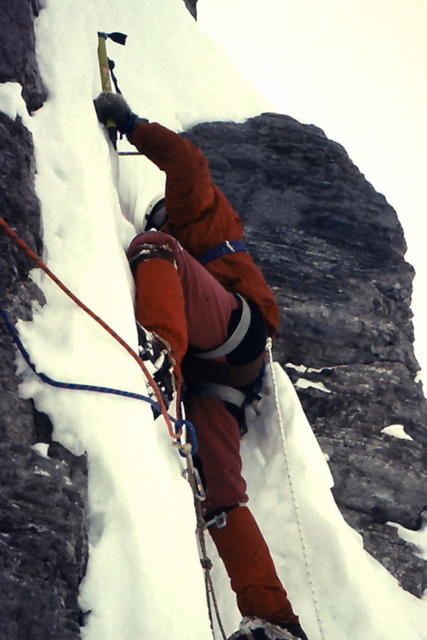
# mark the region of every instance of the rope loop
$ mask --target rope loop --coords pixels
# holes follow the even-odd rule
[[[174,420],[175,426],[175,433],[180,437],[182,436],[184,428],[189,433],[191,446],[192,455],[196,455],[198,450],[198,443],[197,439],[196,430],[193,424],[189,421],[185,419]],[[186,457],[186,452],[182,451],[182,447],[180,447],[179,452],[181,456]]]

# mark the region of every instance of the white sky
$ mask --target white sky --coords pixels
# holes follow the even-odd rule
[[[304,122],[319,125],[329,137],[343,144],[353,161],[379,192],[383,193],[397,212],[404,229],[409,248],[407,259],[417,270],[413,308],[416,315],[416,351],[423,368],[427,370],[427,304],[424,299],[427,277],[426,241],[427,209],[425,194],[425,175],[427,151],[427,36],[427,2],[421,0],[270,0],[198,0],[198,21],[202,29],[226,48],[236,66],[277,105],[277,110]]]

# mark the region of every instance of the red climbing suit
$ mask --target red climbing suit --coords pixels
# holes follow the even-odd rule
[[[216,348],[227,339],[232,315],[242,304],[234,293],[241,294],[244,298],[257,304],[268,324],[268,333],[273,334],[278,327],[279,313],[273,293],[249,253],[239,251],[218,257],[203,266],[196,259],[225,242],[243,240],[243,224],[223,193],[213,184],[207,160],[199,149],[186,139],[158,124],[139,122],[128,138],[140,151],[166,173],[166,206],[168,221],[161,231],[144,232],[134,239],[127,252],[130,262],[134,259],[134,274],[136,285],[135,309],[137,320],[148,329],[154,331],[168,342],[179,370],[188,348],[206,351]],[[206,514],[232,507],[225,528],[210,527],[210,532],[228,572],[242,615],[259,617],[276,622],[297,622],[285,590],[277,576],[266,544],[249,509],[241,504],[247,503],[246,484],[242,476],[239,423],[221,399],[200,394],[195,390],[185,399],[186,416],[196,425],[203,476],[207,487]],[[148,253],[151,259],[135,259],[148,246],[158,248]],[[216,362],[225,362],[223,357]]]

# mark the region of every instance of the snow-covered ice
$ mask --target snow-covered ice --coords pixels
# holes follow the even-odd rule
[[[325,393],[331,393],[331,390],[327,388],[324,384],[320,382],[316,382],[303,378],[298,378],[295,384],[296,387],[299,388],[303,389],[312,388],[316,389]]]

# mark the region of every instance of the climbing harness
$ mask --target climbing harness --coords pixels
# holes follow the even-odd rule
[[[225,255],[234,253],[239,252],[249,252],[248,248],[244,242],[239,240],[234,241],[226,241],[214,247],[204,254],[196,258],[202,265],[206,265],[209,262]]]
[[[177,443],[182,455],[185,456],[187,463],[186,475],[192,491],[196,516],[196,536],[198,541],[200,561],[204,574],[206,597],[211,630],[215,639],[214,614],[223,640],[226,640],[226,635],[221,618],[212,578],[211,571],[213,566],[207,552],[205,537],[205,531],[212,523],[206,523],[203,514],[201,503],[205,498],[205,494],[200,479],[198,472],[194,465],[193,457],[194,453],[190,442],[180,445]],[[218,524],[217,526],[224,526],[226,522]]]
[[[307,578],[309,585],[313,602],[314,609],[318,625],[321,640],[326,638],[320,613],[320,607],[317,595],[306,541],[302,523],[301,513],[299,507],[297,496],[290,469],[289,456],[284,424],[278,393],[277,381],[275,373],[272,351],[272,339],[268,338],[266,346],[271,375],[274,394],[275,407],[281,435],[287,478],[289,484],[291,499],[294,511],[303,557]]]
[[[189,349],[183,364],[183,369],[187,384],[187,389],[196,394],[221,400],[226,403],[229,410],[239,423],[240,432],[242,436],[248,431],[245,416],[245,407],[253,403],[259,397],[265,365],[265,321],[254,303],[249,303],[239,294],[234,294],[241,306],[232,313],[240,312],[240,317],[233,319],[231,333],[224,343],[211,351],[198,351],[194,349]],[[253,339],[255,334],[261,338]]]

